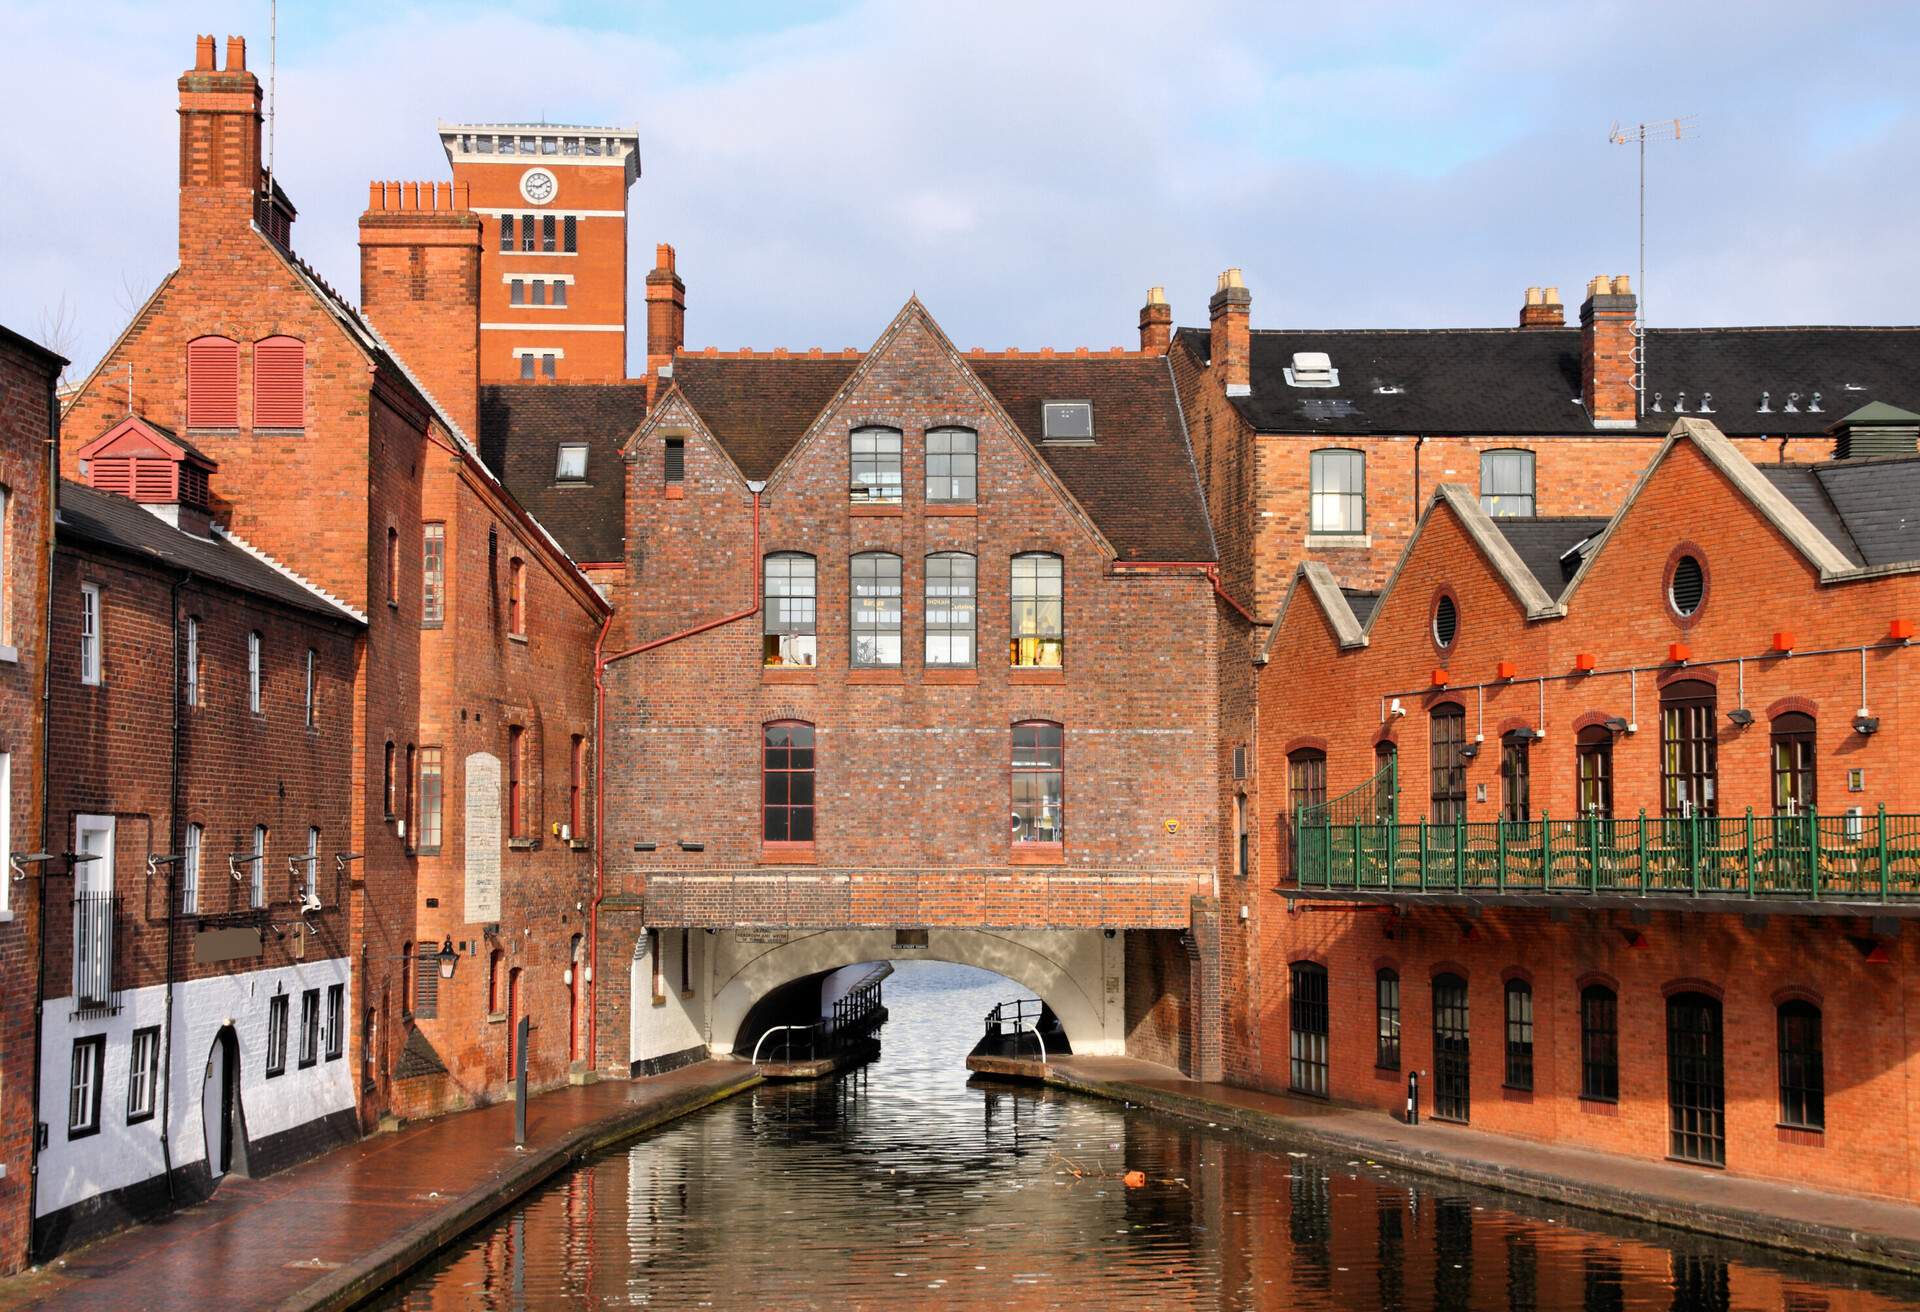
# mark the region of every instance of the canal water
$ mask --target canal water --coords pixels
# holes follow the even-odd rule
[[[387,1306],[413,1310],[597,1307],[765,1309],[864,1308],[1243,1308],[1722,1312],[1834,1312],[1920,1306],[1920,1289],[1897,1281],[1389,1172],[1360,1159],[1260,1145],[1097,1100],[1002,1086],[969,1086],[963,1064],[988,1008],[1020,991],[999,977],[958,965],[904,961],[884,986],[890,1013],[879,1062],[831,1083],[767,1086],[696,1114],[560,1178],[393,1293]]]

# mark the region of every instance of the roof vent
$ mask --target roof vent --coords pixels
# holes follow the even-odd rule
[[[1289,385],[1295,387],[1338,387],[1338,370],[1333,367],[1329,355],[1323,352],[1295,352],[1284,372]]]
[[[194,526],[204,535],[210,511],[210,476],[218,467],[216,463],[171,431],[135,415],[129,415],[77,452],[90,487],[138,502],[168,522],[184,529]]]
[[[1852,412],[1836,422],[1829,431],[1834,435],[1834,458],[1842,460],[1879,456],[1912,455],[1920,448],[1920,415],[1880,402],[1873,402]]]
[[[1043,404],[1043,441],[1050,443],[1092,444],[1094,438],[1091,403],[1087,401],[1048,401]]]

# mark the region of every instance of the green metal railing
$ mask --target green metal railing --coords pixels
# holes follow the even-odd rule
[[[1872,812],[1721,817],[1592,819],[1401,824],[1356,813],[1342,824],[1315,814],[1316,808],[1297,808],[1292,841],[1296,882],[1301,888],[1357,891],[1675,895],[1885,902],[1920,897],[1920,814],[1889,814],[1883,806]]]

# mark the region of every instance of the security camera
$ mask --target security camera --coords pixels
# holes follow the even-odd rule
[[[302,889],[298,898],[299,909],[302,916],[322,910],[322,900],[314,893]]]

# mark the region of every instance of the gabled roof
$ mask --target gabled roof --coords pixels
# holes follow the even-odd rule
[[[673,360],[672,381],[698,413],[707,428],[749,480],[765,480],[848,380],[860,361],[841,357],[710,357],[683,354]]]
[[[159,566],[214,580],[273,602],[330,618],[365,625],[364,617],[297,578],[289,569],[216,529],[207,538],[181,530],[131,500],[63,479],[58,490],[57,537],[64,542],[82,542],[124,552]]]
[[[1524,517],[1502,516],[1491,520],[1547,593],[1557,596],[1576,573],[1590,547],[1610,521],[1603,517]]]
[[[169,459],[193,461],[209,471],[217,470],[218,464],[172,430],[134,414],[129,415],[78,450],[75,458],[89,460],[106,455],[132,455],[151,454]]]
[[[1595,432],[1580,402],[1580,331],[1572,328],[1406,330],[1256,330],[1251,333],[1251,393],[1232,402],[1258,432],[1307,434],[1452,434],[1538,436]],[[1682,401],[1690,418],[1710,393],[1712,412],[1703,416],[1735,436],[1823,435],[1836,418],[1870,398],[1920,403],[1920,327],[1751,327],[1649,330],[1649,399],[1661,408],[1638,426],[1602,432],[1656,435],[1669,428]],[[1293,387],[1284,374],[1295,352],[1326,352],[1339,376],[1335,387]],[[1210,350],[1210,330],[1182,328],[1176,346],[1206,361]]]
[[[1920,562],[1920,455],[1854,459],[1813,464],[1759,465],[1762,475],[1794,505],[1855,567],[1878,567]]]
[[[626,440],[646,421],[648,388],[644,382],[511,384],[482,386],[479,403],[479,446],[483,459],[511,494],[546,526],[576,560],[595,563],[619,562],[624,556],[624,483],[627,470],[620,451]],[[563,484],[555,478],[559,446],[581,442],[588,446],[587,479]]]
[[[39,361],[51,374],[56,375],[71,362],[65,357],[38,342],[0,324],[0,343]]]

